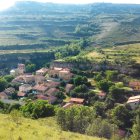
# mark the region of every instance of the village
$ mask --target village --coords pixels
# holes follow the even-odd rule
[[[70,84],[71,79],[76,75],[74,74],[73,74],[69,68],[52,67],[48,68],[42,68],[36,71],[34,74],[30,73],[26,73],[24,64],[18,64],[17,69],[13,69],[10,71],[10,75],[14,76],[14,78],[11,83],[19,85],[19,87],[17,93],[18,98],[15,100],[11,100],[11,95],[15,92],[15,88],[11,87],[9,87],[2,92],[0,94],[0,100],[6,103],[17,103],[24,104],[24,100],[28,97],[32,98],[34,100],[46,100],[51,104],[59,104],[64,108],[68,108],[76,104],[77,105],[86,105],[87,101],[86,98],[74,98],[66,96],[75,88],[74,84]],[[124,104],[126,104],[130,105],[131,109],[134,109],[138,107],[140,103],[140,95],[136,94],[136,96],[132,96],[128,98],[127,102]],[[132,89],[130,90],[135,93],[139,93],[140,91],[140,82],[135,81],[131,81],[128,86]],[[104,101],[107,95],[103,90],[99,91],[97,95],[99,100]],[[61,98],[61,97],[65,97],[65,98]]]

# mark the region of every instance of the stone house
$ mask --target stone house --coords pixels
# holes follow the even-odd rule
[[[42,84],[46,82],[46,78],[44,76],[40,75],[35,75],[35,83],[38,84]]]
[[[8,97],[6,93],[4,92],[0,92],[0,99],[4,100],[2,99],[8,99]]]
[[[49,69],[44,68],[40,68],[42,69],[36,71],[36,75],[45,76],[47,74],[48,70]]]
[[[44,95],[49,88],[45,85],[43,84],[37,84],[39,85],[35,85],[33,88],[33,93],[36,94],[43,94]]]
[[[32,86],[28,84],[24,84],[20,86],[19,87],[19,92],[25,92],[26,93],[30,91],[31,89],[32,91]]]
[[[48,71],[49,76],[54,78],[57,77],[55,78],[59,77],[59,73],[62,69],[63,71],[63,68],[54,67],[52,68]]]

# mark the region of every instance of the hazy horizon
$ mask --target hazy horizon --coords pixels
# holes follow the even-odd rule
[[[140,1],[136,0],[131,1],[133,0],[75,0],[77,1],[73,0],[66,0],[68,1],[64,0],[9,0],[11,1],[7,0],[0,0],[0,9],[1,11],[6,9],[14,5],[16,3],[14,2],[21,1],[30,1],[45,2],[59,3],[70,4],[84,4],[95,3],[99,2],[110,3],[119,3],[134,4],[140,4]]]

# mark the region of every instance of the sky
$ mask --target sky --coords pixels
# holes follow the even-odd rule
[[[68,3],[72,4],[70,3],[79,4],[93,3],[95,2],[104,2],[119,3],[129,3],[140,4],[140,0],[27,0],[29,1],[33,1],[46,2],[61,3]],[[17,1],[27,1],[25,0],[0,0],[0,11],[4,10],[12,6]]]

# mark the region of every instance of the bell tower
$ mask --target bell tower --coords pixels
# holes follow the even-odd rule
[[[20,74],[24,74],[25,70],[25,65],[23,64],[18,64],[18,73]]]

